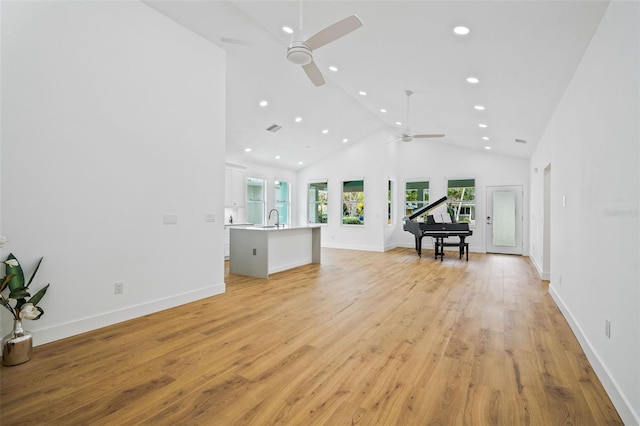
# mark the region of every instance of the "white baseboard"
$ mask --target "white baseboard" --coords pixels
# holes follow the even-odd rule
[[[631,403],[621,391],[615,379],[610,373],[607,367],[602,361],[577,322],[552,285],[549,285],[549,293],[567,321],[578,340],[597,376],[601,382],[613,404],[625,425],[640,425],[640,416],[634,410]]]
[[[31,331],[33,336],[34,346],[45,344],[104,327],[181,305],[224,293],[226,289],[225,283],[221,283],[213,286],[200,289],[189,292],[147,302],[117,310],[56,325],[43,329]]]
[[[322,247],[330,248],[345,249],[363,251],[384,252],[384,247],[372,246],[358,245],[344,244],[328,243],[322,242]]]
[[[550,280],[550,275],[548,272],[544,272],[537,258],[536,258],[532,255],[529,256],[529,257],[538,273],[541,279],[546,280]]]
[[[283,265],[279,265],[275,267],[270,267],[268,270],[268,274],[271,274],[287,270],[312,263],[312,259],[310,256],[308,259],[304,259],[293,262]]]

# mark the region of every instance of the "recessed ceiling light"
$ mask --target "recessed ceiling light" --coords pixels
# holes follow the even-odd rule
[[[482,123],[477,125],[482,128],[486,128],[489,127],[485,124]]]
[[[245,148],[245,150],[243,151],[247,152],[251,152],[252,149],[250,148]]]
[[[269,103],[265,100],[263,100],[259,102],[259,105],[262,107],[266,107],[268,104]]]
[[[281,155],[277,155],[273,158],[278,159],[282,158],[279,156]]]
[[[347,143],[348,142],[348,138],[344,138],[342,141],[343,143]]]
[[[302,118],[300,117],[296,117],[295,120],[296,123],[298,123],[302,121]]]
[[[394,123],[398,126],[401,126],[403,124],[399,121],[397,121]]]
[[[330,65],[329,70],[333,72],[337,72],[338,70],[339,69],[335,66],[331,66]]]
[[[469,34],[470,31],[468,27],[462,26],[456,26],[453,30],[455,34],[460,35],[465,35]]]
[[[483,137],[482,138],[482,139],[487,141],[491,139],[490,138],[485,136]]]
[[[475,84],[479,83],[479,79],[475,77],[468,77],[466,80],[467,82],[471,84]]]
[[[301,165],[305,163],[303,161],[299,161],[298,164]]]
[[[365,96],[368,94],[364,91],[359,91],[359,93],[361,96]]]
[[[491,150],[491,148],[492,147],[488,146],[483,147],[487,150]]]
[[[322,129],[322,134],[326,134],[330,131],[328,129],[324,129],[323,131]]]
[[[477,105],[473,107],[475,108],[474,109],[481,111],[485,110],[485,107],[481,105]]]
[[[385,113],[388,111],[386,109],[382,108],[380,110],[381,113]]]
[[[289,34],[293,34],[293,29],[287,26],[283,26],[282,29],[285,33]]]

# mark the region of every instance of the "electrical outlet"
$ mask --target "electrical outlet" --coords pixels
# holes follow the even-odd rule
[[[114,286],[114,294],[116,295],[123,294],[124,288],[124,282],[116,282]]]
[[[610,339],[611,337],[611,322],[609,319],[605,319],[605,333],[606,337]]]

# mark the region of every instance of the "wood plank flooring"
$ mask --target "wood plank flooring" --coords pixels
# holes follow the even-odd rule
[[[548,284],[540,280],[526,257],[471,253],[468,263],[452,254],[442,262],[434,260],[432,250],[419,259],[414,250],[402,248],[383,253],[322,249],[322,263],[272,275],[267,281],[226,273],[227,293],[218,296],[35,348],[31,362],[1,369],[0,424],[109,425],[432,425],[591,425],[622,424],[572,332],[548,294]]]

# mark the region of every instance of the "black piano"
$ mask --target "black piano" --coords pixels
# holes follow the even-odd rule
[[[468,262],[468,243],[464,241],[466,237],[472,235],[473,231],[469,229],[469,224],[461,222],[454,222],[449,214],[439,215],[427,215],[427,222],[419,222],[414,219],[447,201],[447,197],[445,196],[404,218],[404,222],[403,229],[414,234],[415,240],[415,248],[419,256],[421,256],[422,238],[426,236],[434,237],[435,260],[439,255],[442,262],[444,255],[444,247],[459,247],[459,259],[466,253],[466,259]],[[459,242],[446,242],[445,239],[449,237],[458,237]]]

